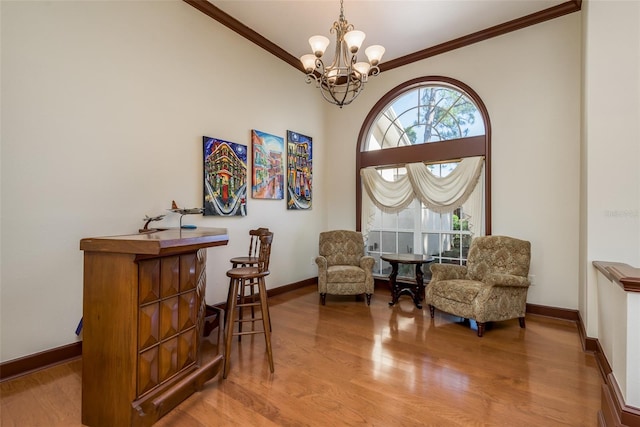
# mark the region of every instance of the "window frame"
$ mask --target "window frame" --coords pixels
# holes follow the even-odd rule
[[[365,119],[359,133],[356,156],[356,227],[357,231],[362,231],[362,185],[360,175],[360,169],[368,167],[387,167],[402,166],[420,159],[425,162],[438,162],[453,161],[467,157],[484,156],[485,220],[485,234],[491,236],[491,124],[486,106],[474,90],[462,82],[452,78],[441,76],[425,76],[413,79],[396,86],[384,95],[374,106]],[[463,92],[471,98],[478,108],[484,122],[485,134],[480,136],[467,137],[442,141],[369,151],[363,151],[368,142],[369,131],[374,124],[380,113],[384,111],[389,104],[402,94],[428,84],[440,84],[452,87]]]

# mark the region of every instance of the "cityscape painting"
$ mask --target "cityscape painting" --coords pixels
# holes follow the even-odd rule
[[[309,210],[312,206],[312,138],[292,131],[287,131],[287,210]]]
[[[251,130],[252,150],[252,197],[258,199],[284,199],[284,167],[283,163],[284,145],[284,138],[276,136],[256,130]]]
[[[247,195],[247,146],[214,138],[203,136],[204,171],[204,215],[229,216],[247,216],[247,211],[246,205]]]

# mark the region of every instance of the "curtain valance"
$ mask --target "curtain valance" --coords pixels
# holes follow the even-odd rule
[[[384,179],[373,167],[363,168],[360,172],[363,186],[372,203],[384,212],[391,213],[396,213],[409,206],[416,196],[427,208],[439,213],[451,212],[464,204],[469,198],[476,186],[484,164],[483,157],[472,157],[461,160],[453,171],[445,177],[438,177],[432,174],[423,162],[405,164],[407,174],[396,181],[391,182]]]

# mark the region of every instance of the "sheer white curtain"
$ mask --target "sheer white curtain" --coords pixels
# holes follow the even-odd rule
[[[466,201],[462,205],[463,219],[468,221],[468,229],[472,232],[474,236],[480,236],[485,235],[484,207],[484,185],[478,185],[477,183],[484,183],[484,162],[483,162],[480,174],[476,184],[472,192]]]
[[[427,208],[439,213],[451,212],[464,205],[463,209],[467,214],[466,218],[471,226],[479,224],[482,216],[483,186],[478,186],[479,178],[482,174],[484,163],[484,157],[472,157],[461,160],[453,171],[445,177],[434,176],[423,162],[406,164],[407,174],[396,181],[391,182],[386,180],[372,167],[360,169],[361,179],[364,188],[362,206],[363,234],[367,235],[372,222],[372,204],[387,213],[396,213],[406,208],[417,197]],[[476,229],[473,234],[481,234]]]

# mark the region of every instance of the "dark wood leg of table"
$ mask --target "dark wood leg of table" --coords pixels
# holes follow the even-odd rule
[[[396,304],[398,300],[399,295],[399,291],[396,280],[398,273],[398,262],[390,262],[392,267],[392,271],[389,277],[389,281],[392,295],[392,299],[389,303],[390,307]]]
[[[422,309],[421,303],[424,298],[423,272],[422,272],[420,263],[418,263],[415,268],[416,284],[416,288],[414,294],[414,303],[418,309]]]

